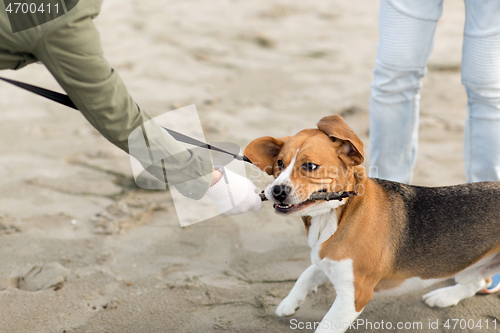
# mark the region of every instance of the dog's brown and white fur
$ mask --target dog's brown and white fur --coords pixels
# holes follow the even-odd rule
[[[308,242],[312,249],[311,255],[312,265],[303,272],[289,294],[277,307],[276,314],[280,316],[292,315],[310,292],[328,278],[333,284],[338,295],[316,332],[344,332],[357,317],[375,293],[398,295],[419,288],[423,288],[453,276],[458,284],[431,292],[423,296],[426,305],[442,307],[452,306],[487,286],[489,278],[500,270],[500,185],[497,181],[436,188],[418,187],[367,177],[361,164],[363,160],[363,144],[339,115],[322,118],[317,129],[306,129],[291,137],[280,138],[264,137],[252,141],[245,149],[245,155],[257,166],[276,178],[265,190],[266,197],[274,203],[277,214],[295,214],[302,217],[308,234]],[[318,191],[356,191],[359,195],[338,201],[307,201],[311,194]]]

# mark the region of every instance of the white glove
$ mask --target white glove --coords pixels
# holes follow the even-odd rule
[[[262,209],[262,200],[258,194],[258,190],[256,187],[250,180],[222,167],[216,169],[222,172],[222,177],[213,185],[208,190],[207,195],[218,209],[221,214],[226,215],[234,215],[243,213],[250,211],[257,213]]]

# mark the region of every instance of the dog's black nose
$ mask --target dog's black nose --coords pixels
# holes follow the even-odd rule
[[[284,185],[274,185],[272,189],[272,194],[275,199],[281,202],[283,202],[288,196],[292,190],[292,188],[288,186]]]

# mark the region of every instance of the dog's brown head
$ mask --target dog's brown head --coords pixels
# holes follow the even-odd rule
[[[336,192],[353,190],[354,182],[354,167],[359,165],[364,161],[363,150],[363,144],[340,116],[335,115],[322,118],[317,125],[319,129],[306,129],[291,137],[276,138],[270,137],[261,137],[251,142],[245,149],[244,154],[260,169],[275,177],[274,182],[266,188],[265,193],[268,199],[276,203],[275,208],[278,213],[308,215],[313,211],[336,208],[341,204],[337,201],[326,202],[322,201],[307,201],[311,194],[318,191]]]

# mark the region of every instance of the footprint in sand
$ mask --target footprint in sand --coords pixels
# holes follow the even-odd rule
[[[65,281],[70,271],[57,262],[52,262],[41,265],[32,265],[20,270],[11,277],[10,282],[11,286],[22,290],[31,291],[36,291],[56,287],[60,288]]]

